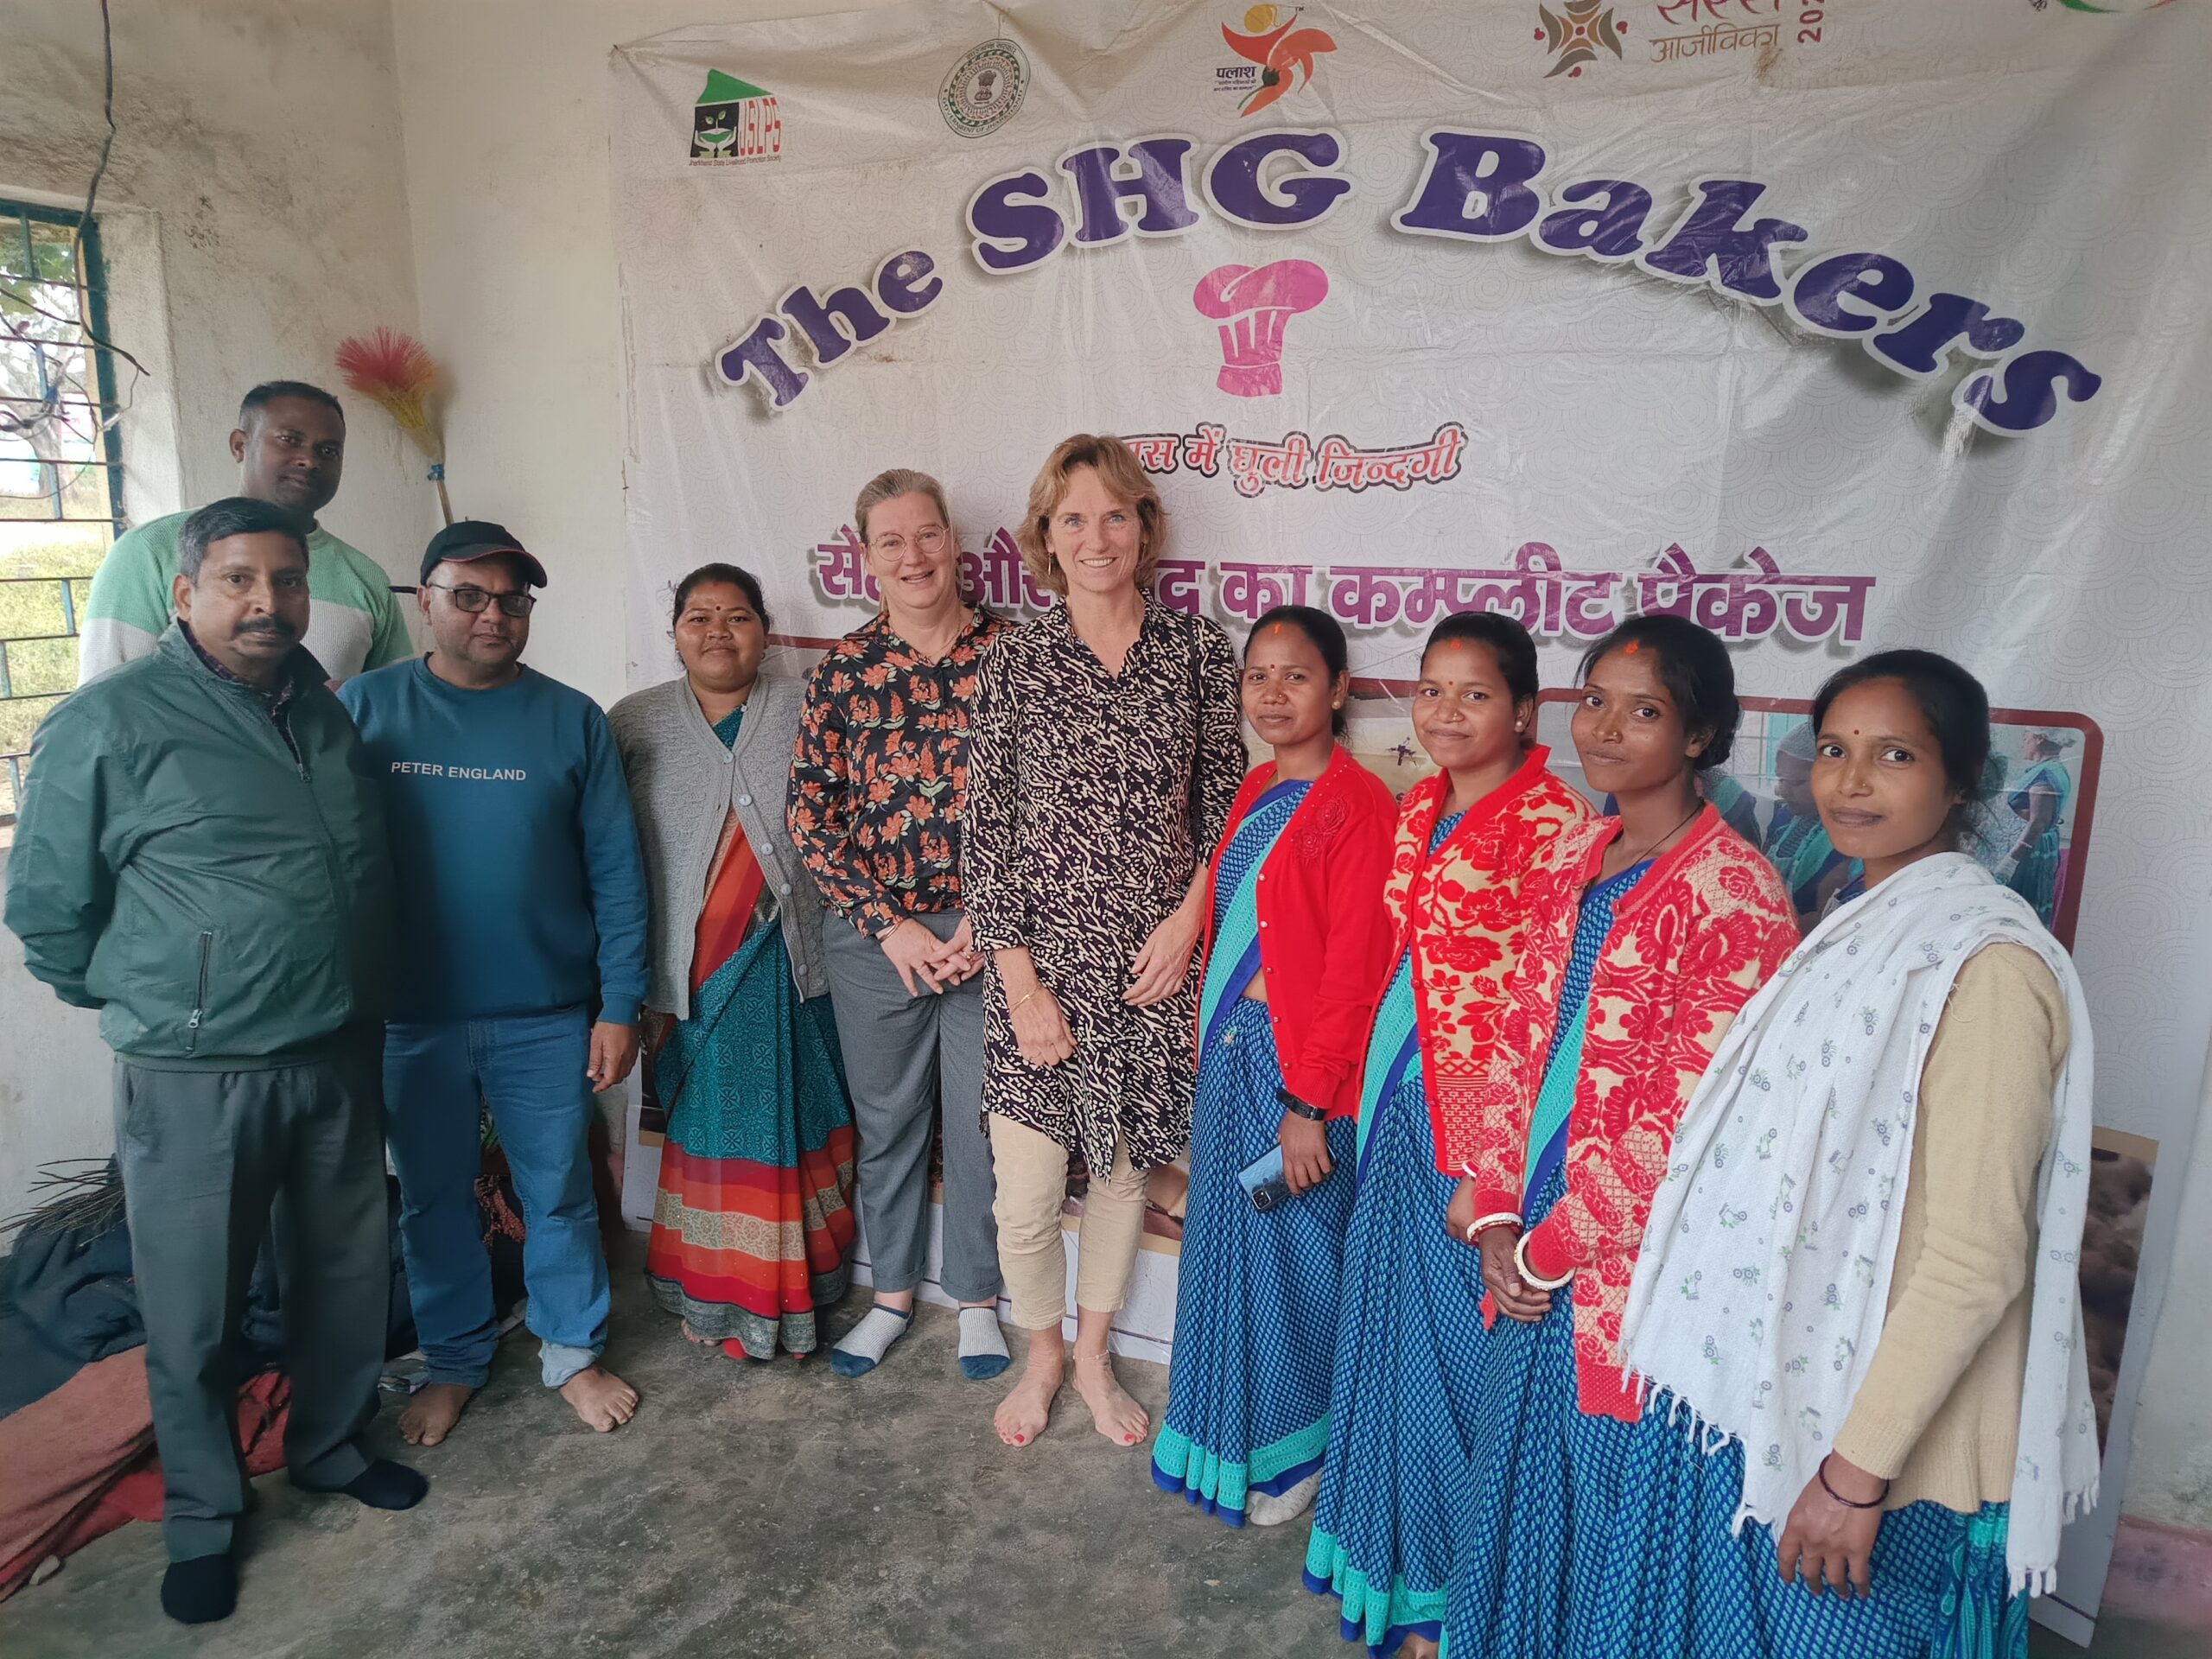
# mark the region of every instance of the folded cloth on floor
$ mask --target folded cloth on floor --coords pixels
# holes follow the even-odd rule
[[[54,1352],[40,1339],[35,1327],[0,1291],[0,1419],[3,1419],[62,1385],[80,1369],[82,1361]]]
[[[84,1364],[143,1344],[144,1332],[132,1273],[130,1237],[119,1203],[108,1218],[94,1224],[34,1220],[22,1229],[12,1249],[0,1264],[0,1421],[62,1385]],[[265,1236],[248,1288],[239,1337],[248,1365],[264,1370],[282,1364],[284,1342],[279,1281],[272,1243]],[[399,1200],[397,1182],[388,1178],[388,1253],[392,1279],[386,1355],[404,1354],[416,1344],[397,1227]],[[521,1294],[518,1247],[512,1275],[515,1296]]]
[[[131,1279],[130,1240],[118,1210],[112,1224],[99,1230],[82,1225],[28,1225],[22,1229],[10,1258],[11,1298],[46,1344],[83,1363],[103,1358],[143,1343],[144,1332]]]
[[[143,1345],[86,1364],[59,1389],[0,1421],[0,1465],[9,1474],[0,1491],[0,1601],[22,1587],[48,1560],[62,1557],[131,1519],[160,1520],[164,1484],[156,1453]],[[240,1389],[238,1436],[249,1476],[264,1473],[281,1465],[289,1380],[280,1373],[263,1373]]]
[[[0,1497],[0,1599],[11,1593],[98,1509],[104,1496],[132,1465],[152,1452],[153,1433],[143,1346],[85,1365],[64,1385],[0,1422],[0,1463],[10,1471]]]

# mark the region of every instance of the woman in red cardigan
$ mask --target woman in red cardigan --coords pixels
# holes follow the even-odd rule
[[[1476,1382],[1481,1418],[1454,1554],[1448,1624],[1452,1659],[1617,1654],[1611,1633],[1576,1620],[1577,1607],[1608,1605],[1599,1592],[1622,1564],[1605,1543],[1638,1414],[1638,1389],[1623,1373],[1620,1323],[1646,1217],[1682,1111],[1733,1016],[1798,942],[1794,914],[1778,875],[1700,797],[1697,778],[1726,760],[1740,713],[1726,646],[1701,626],[1664,614],[1632,618],[1586,656],[1573,735],[1590,789],[1613,796],[1618,813],[1576,827],[1546,847],[1529,884],[1529,936],[1508,1021],[1522,1078],[1484,1101],[1473,1122],[1451,1224],[1478,1247],[1495,1320],[1483,1345]]]
[[[1246,777],[1211,862],[1198,1027],[1198,1069],[1168,1408],[1153,1452],[1154,1481],[1236,1526],[1286,1522],[1310,1504],[1327,1434],[1329,1357],[1336,1332],[1339,1259],[1352,1201],[1351,1150],[1362,1047],[1389,945],[1382,891],[1395,807],[1387,788],[1338,745],[1350,683],[1345,635],[1332,617],[1306,607],[1281,607],[1258,620],[1248,642],[1241,685],[1243,715],[1274,755]],[[1237,1178],[1262,1158],[1280,1163],[1284,1192],[1263,1211]]]
[[[1508,616],[1467,613],[1447,618],[1429,638],[1411,707],[1414,734],[1442,771],[1408,791],[1399,816],[1386,898],[1394,927],[1391,969],[1368,1043],[1360,1109],[1357,1195],[1345,1245],[1340,1319],[1331,1389],[1329,1440],[1305,1573],[1308,1587],[1341,1599],[1344,1633],[1380,1655],[1433,1653],[1445,1606],[1460,1471],[1475,1426],[1471,1382],[1481,1337],[1479,1257],[1442,1224],[1459,1165],[1451,1156],[1486,1096],[1516,1076],[1503,1023],[1526,925],[1521,884],[1544,843],[1590,817],[1588,807],[1547,770],[1548,752],[1529,743],[1538,691],[1536,650],[1526,630]]]

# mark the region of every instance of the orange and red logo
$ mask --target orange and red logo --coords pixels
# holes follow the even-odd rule
[[[1302,9],[1263,3],[1250,6],[1243,15],[1244,33],[1221,25],[1224,40],[1239,56],[1260,67],[1252,89],[1239,103],[1240,116],[1258,112],[1300,86],[1312,83],[1316,56],[1338,49],[1332,35],[1317,28],[1295,26]],[[1242,75],[1250,77],[1254,72],[1246,69]]]

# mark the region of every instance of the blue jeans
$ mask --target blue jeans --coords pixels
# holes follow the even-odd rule
[[[556,1389],[594,1362],[605,1345],[611,1294],[588,1161],[587,1135],[594,1103],[588,1079],[589,1016],[576,1007],[547,1014],[388,1026],[385,1053],[387,1135],[402,1192],[401,1236],[415,1318],[430,1382],[480,1387],[486,1381],[498,1337],[490,1271],[474,1190],[481,1163],[479,1101],[488,1104],[524,1213],[527,1325],[540,1339],[543,1382]]]

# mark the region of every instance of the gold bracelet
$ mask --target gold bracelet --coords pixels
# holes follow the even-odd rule
[[[1040,985],[1011,1005],[1008,1009],[1009,1017],[1040,992],[1044,988]]]

